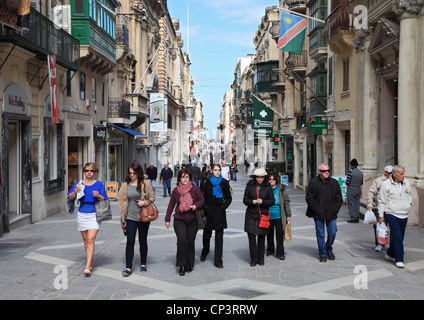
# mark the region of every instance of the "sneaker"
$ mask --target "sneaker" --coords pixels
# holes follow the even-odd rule
[[[399,268],[404,268],[404,263],[402,262],[396,262],[396,267]]]
[[[123,271],[122,270],[122,275],[123,277],[127,277],[131,275],[132,273],[132,271],[127,269]]]
[[[146,266],[142,265],[144,266],[141,266],[140,271],[143,272],[147,272],[147,270]]]
[[[390,261],[395,262],[395,258],[392,257],[387,254],[387,251],[385,254],[385,259]]]
[[[384,247],[380,244],[379,244],[375,247],[375,251],[377,252],[381,252],[382,251]]]

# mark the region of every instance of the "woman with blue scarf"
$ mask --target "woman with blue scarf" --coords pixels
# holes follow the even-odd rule
[[[215,246],[214,263],[217,268],[223,268],[223,263],[222,259],[223,251],[223,237],[224,231],[227,227],[226,214],[226,210],[230,205],[232,200],[229,183],[227,180],[222,178],[221,173],[221,168],[219,164],[212,165],[211,174],[208,179],[206,179],[204,187],[205,209],[205,214],[207,218],[206,228],[203,231],[203,248],[200,260],[205,261],[210,249],[210,240],[212,235],[212,231],[215,230]]]

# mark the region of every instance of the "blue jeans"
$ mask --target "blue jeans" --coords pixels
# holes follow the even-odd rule
[[[155,180],[153,180],[149,179],[149,182],[151,183],[154,193],[155,191]]]
[[[387,249],[387,254],[391,257],[395,258],[395,262],[404,262],[404,247],[403,242],[405,234],[408,218],[402,219],[396,217],[391,214],[385,214],[385,220],[390,228],[390,246],[388,250]]]
[[[163,183],[163,187],[164,197],[166,197],[166,191],[168,188],[168,193],[170,197],[171,195],[171,180],[165,180],[164,178]]]
[[[315,223],[316,234],[319,252],[319,257],[327,257],[328,253],[332,253],[333,249],[333,244],[335,240],[337,229],[336,219],[332,220],[324,220],[314,219]],[[325,241],[325,225],[327,228],[327,241]]]

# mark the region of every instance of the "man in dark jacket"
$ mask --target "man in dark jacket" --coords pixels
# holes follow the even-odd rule
[[[309,182],[306,194],[306,201],[308,205],[307,216],[314,218],[319,252],[320,262],[326,262],[327,258],[331,260],[335,259],[333,252],[333,244],[336,236],[337,228],[336,220],[343,201],[340,187],[338,181],[330,177],[330,173],[329,166],[325,164],[320,164],[318,172],[318,176],[314,178]],[[325,225],[327,228],[327,241],[325,241]]]
[[[193,184],[199,187],[200,187],[201,174],[201,170],[200,169],[197,165],[197,162],[194,162],[193,167],[192,165],[189,169],[191,172],[193,176],[192,175],[192,180]]]
[[[152,162],[151,164],[150,162],[150,168],[149,166],[146,170],[146,173],[148,177],[148,179],[151,183],[153,188],[153,192],[155,192],[155,182],[157,178],[157,169]]]
[[[160,183],[163,183],[163,187],[164,195],[163,197],[166,197],[166,190],[168,190],[168,193],[170,197],[171,195],[171,181],[173,176],[173,172],[172,169],[169,168],[168,163],[166,163],[165,162],[164,167],[161,171],[160,176]]]

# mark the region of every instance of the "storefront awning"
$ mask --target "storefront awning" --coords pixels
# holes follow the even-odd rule
[[[113,124],[109,124],[115,128],[125,132],[136,137],[136,138],[139,137],[145,137],[145,135],[141,133],[131,129],[122,127],[121,127]]]

